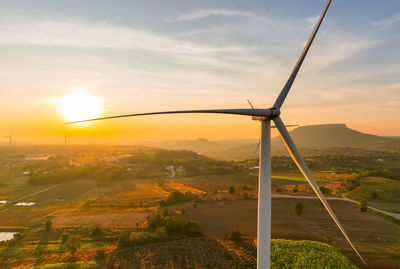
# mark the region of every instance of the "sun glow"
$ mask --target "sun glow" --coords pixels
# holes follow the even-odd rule
[[[58,110],[67,121],[76,121],[85,120],[93,118],[99,117],[102,111],[102,103],[101,99],[82,92],[75,93],[51,100],[58,105]]]

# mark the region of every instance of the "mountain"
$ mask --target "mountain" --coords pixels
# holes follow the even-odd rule
[[[226,159],[227,155],[223,152],[228,149],[233,148],[244,145],[254,144],[258,143],[256,139],[227,140],[215,141],[211,141],[203,138],[199,138],[194,140],[175,140],[155,143],[151,143],[145,144],[153,147],[162,148],[176,150],[191,150],[201,154],[203,154],[213,158],[220,159]]]
[[[400,146],[400,139],[397,137],[384,137],[363,133],[349,128],[344,124],[323,124],[317,125],[302,126],[294,129],[290,133],[298,148],[310,149],[321,148],[342,148],[346,147],[357,148],[382,147]],[[257,157],[256,151],[258,141],[254,139],[211,141],[203,138],[193,140],[179,140],[148,144],[148,146],[170,149],[182,149],[191,150],[217,159],[234,160],[239,160]],[[280,137],[274,137],[272,140],[272,154],[278,154],[287,153]]]
[[[387,138],[369,134],[366,134],[349,128],[344,124],[324,124],[322,125],[312,125],[299,127],[290,132],[291,135],[299,148],[331,147],[364,147],[375,146],[386,142]],[[274,138],[272,143],[276,144],[280,142],[280,138]]]

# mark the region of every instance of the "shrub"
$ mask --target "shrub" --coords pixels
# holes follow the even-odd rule
[[[230,194],[234,194],[235,192],[235,188],[232,186],[231,186],[228,191],[229,191]]]
[[[370,194],[370,197],[373,199],[377,199],[379,196],[380,195],[376,192],[374,192]]]
[[[243,193],[243,197],[245,200],[249,199],[248,194],[249,193],[245,192]]]
[[[236,229],[232,231],[231,232],[228,237],[228,239],[233,241],[241,239],[242,234],[241,233],[239,230]]]
[[[52,223],[53,224],[51,220],[49,218],[47,221],[46,219],[45,225],[45,229],[46,231],[50,231],[52,227]]]
[[[163,227],[158,227],[154,233],[148,232],[133,232],[130,237],[130,245],[140,245],[159,242],[166,240],[168,238],[166,233],[166,229]]]
[[[200,223],[196,221],[190,220],[188,220],[186,224],[184,226],[183,230],[185,235],[191,237],[200,236],[202,235],[202,231],[200,227]]]
[[[95,257],[95,259],[97,262],[101,262],[102,261],[106,258],[105,251],[101,249],[97,249]]]
[[[199,199],[198,195],[191,193],[193,192],[187,191],[186,194],[176,190],[172,192],[171,192],[165,200],[161,200],[159,203],[160,207],[164,207],[166,206],[184,202],[188,201],[195,200]]]
[[[118,247],[125,248],[130,246],[131,244],[129,237],[129,234],[125,231],[119,236],[118,243]]]
[[[366,212],[367,210],[368,205],[367,204],[367,199],[366,201],[365,199],[361,201],[359,206],[359,210],[362,212]]]
[[[271,243],[271,268],[329,268],[352,269],[358,268],[352,264],[347,258],[335,250],[333,247],[326,244],[307,240],[297,241],[278,239],[273,239]]]
[[[331,193],[331,189],[327,187],[321,186],[320,185],[320,189],[323,194],[330,194]]]
[[[186,222],[186,219],[181,215],[172,215],[174,216],[169,216],[165,218],[165,226],[167,234],[171,235],[175,235],[179,234],[183,232],[184,226]]]
[[[293,208],[293,210],[295,214],[295,215],[300,216],[303,214],[303,207],[301,203],[296,203]]]
[[[99,238],[101,237],[103,233],[100,227],[99,228],[98,226],[94,228],[91,232],[91,236],[95,238]]]
[[[72,251],[70,252],[75,252],[76,250],[80,248],[81,244],[81,240],[79,236],[77,235],[70,235],[68,239],[65,244],[65,247],[66,249]]]
[[[62,244],[65,244],[67,241],[70,235],[69,233],[64,233],[62,234],[60,239],[61,239]]]

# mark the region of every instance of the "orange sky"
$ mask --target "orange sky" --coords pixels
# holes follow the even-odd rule
[[[62,1],[54,5],[40,5],[28,10],[29,3],[21,4],[11,1],[5,4],[0,21],[0,57],[0,137],[12,133],[15,143],[59,143],[65,134],[78,143],[124,143],[135,141],[206,138],[215,140],[225,139],[258,138],[259,124],[246,117],[223,115],[171,115],[111,120],[80,126],[65,126],[66,115],[60,115],[60,98],[76,94],[90,95],[101,103],[101,111],[90,115],[104,116],[166,110],[248,108],[247,98],[258,108],[267,108],[271,106],[288,77],[321,11],[322,4],[317,1],[297,1],[289,5],[280,1],[246,4],[240,1],[214,3],[196,2],[170,7],[164,13],[137,2],[129,3],[129,14],[121,4],[108,9],[69,5]],[[375,11],[366,15],[352,12],[358,5],[342,1],[332,5],[282,109],[282,118],[286,124],[309,125],[331,123],[346,123],[350,128],[367,133],[386,136],[400,136],[400,87],[399,20],[391,13],[398,8],[382,3],[364,3],[365,9]],[[92,110],[87,102],[83,107],[68,110],[75,115],[82,109]],[[0,143],[7,144],[7,138],[3,137]]]

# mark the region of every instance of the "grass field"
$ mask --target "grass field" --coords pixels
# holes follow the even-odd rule
[[[164,184],[165,186],[174,190],[181,191],[179,192],[185,193],[189,191],[195,194],[202,194],[205,192],[199,189],[195,188],[194,188],[184,184],[173,181],[169,182],[167,182]]]
[[[388,179],[377,177],[370,177],[366,178],[363,178],[359,187],[352,191],[347,193],[348,197],[359,201],[363,199],[366,199],[370,205],[381,209],[395,212],[400,213],[400,181]],[[375,198],[371,194],[375,193],[379,196]]]
[[[227,189],[232,186],[235,187],[244,186],[242,185],[250,184],[249,182],[239,175],[231,175],[227,176],[215,176],[196,178],[189,178],[175,179],[179,182],[190,187],[198,189],[202,191],[208,192],[212,192],[217,189],[219,190],[223,190]]]
[[[330,202],[346,230],[368,263],[367,267],[362,265],[329,216],[319,204],[317,200],[286,198],[273,198],[272,217],[272,238],[305,239],[326,242],[331,240],[333,246],[359,266],[363,268],[400,268],[400,250],[398,238],[400,238],[400,226],[393,223],[371,212],[360,213],[356,206],[350,203],[342,201],[334,201]],[[207,235],[218,238],[225,238],[232,229],[238,229],[245,235],[256,237],[257,213],[257,200],[231,200],[233,201],[208,202],[193,208],[187,208],[185,211],[188,217],[199,221]],[[296,202],[301,202],[304,208],[304,214],[299,217],[292,213],[292,208]]]

